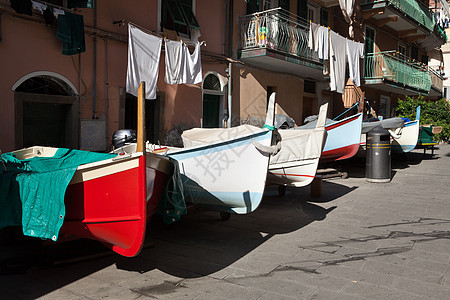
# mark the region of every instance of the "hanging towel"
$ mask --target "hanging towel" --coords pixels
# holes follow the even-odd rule
[[[320,27],[319,25],[312,22],[310,22],[310,26],[308,43],[308,47],[313,50],[317,52],[318,50],[318,31]]]
[[[11,5],[11,9],[12,7],[16,13],[21,14],[32,15],[32,4],[31,0],[10,0]]]
[[[59,15],[58,20],[57,34],[56,37],[63,41],[63,45],[62,54],[68,55],[72,55],[84,52],[86,51],[85,43],[84,28],[84,20],[82,15],[73,14],[68,12],[63,15]]]
[[[195,46],[194,53],[190,54],[188,47],[184,44],[187,61],[186,68],[187,73],[186,82],[184,83],[191,84],[196,84],[202,82],[202,77],[201,56],[200,49],[201,43],[197,42]]]
[[[32,9],[34,9],[38,11],[42,14],[45,10],[47,7],[47,5],[39,2],[34,1],[30,1],[32,2]]]
[[[180,84],[184,83],[186,78],[184,72],[185,74],[185,51],[183,43],[177,41],[165,40],[165,82],[169,84]]]
[[[55,8],[53,8],[53,11],[55,18],[58,18],[59,15],[65,15],[65,11],[61,9]]]
[[[350,79],[353,81],[356,86],[360,86],[360,58],[364,58],[364,44],[362,43],[352,41],[347,39],[346,48],[347,52],[347,56],[349,67],[349,71]]]
[[[355,0],[339,0],[339,4],[345,20],[349,23],[351,22],[351,19],[353,14],[355,2]]]
[[[329,31],[327,27],[320,26],[318,30],[318,51],[319,59],[321,59],[325,60],[329,59],[329,39],[328,37]]]
[[[346,61],[346,38],[345,38],[330,30],[330,85],[331,91],[335,91],[339,93],[343,94],[345,89],[345,83]]]
[[[166,40],[165,46],[166,52],[165,59],[166,69],[165,81],[170,84],[196,84],[202,82],[202,70],[201,66],[200,43],[197,42],[193,53],[191,54],[187,46],[181,42]]]
[[[156,36],[151,35],[144,32],[129,23],[128,32],[129,32],[128,53],[128,62],[126,84],[126,91],[132,95],[137,96],[138,87],[143,80],[146,84],[145,99],[156,99],[156,91],[158,76],[159,64],[161,52],[162,39]]]

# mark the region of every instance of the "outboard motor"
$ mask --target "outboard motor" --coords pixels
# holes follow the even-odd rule
[[[137,138],[136,133],[134,130],[130,129],[121,129],[114,132],[112,138],[112,142],[114,149],[116,149],[124,146],[128,143],[130,143],[137,142]]]

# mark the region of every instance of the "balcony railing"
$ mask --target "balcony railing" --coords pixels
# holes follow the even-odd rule
[[[389,51],[385,52],[372,53],[366,54],[364,79],[367,80],[381,79],[411,90],[413,90],[427,94],[430,90],[432,84],[430,74],[426,69],[415,63],[412,63],[410,59],[400,55],[394,51]]]
[[[432,68],[429,68],[429,73],[431,80],[432,87],[441,92],[443,91],[443,81],[444,79],[442,75],[437,71]]]
[[[361,5],[365,4],[374,3],[380,3],[385,2],[390,4],[399,10],[412,18],[432,32],[434,31],[435,22],[434,21],[433,16],[429,9],[421,4],[415,0],[362,0]]]
[[[283,53],[295,56],[305,60],[304,63],[310,62],[314,66],[321,65],[318,54],[308,47],[309,24],[305,21],[281,8],[277,8],[241,17],[240,22],[241,50],[246,50],[262,48],[271,49]]]

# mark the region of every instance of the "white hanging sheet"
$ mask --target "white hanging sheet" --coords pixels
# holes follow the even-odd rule
[[[331,91],[335,91],[339,93],[343,94],[345,90],[345,84],[346,62],[346,38],[343,37],[331,30],[329,30],[330,38],[330,85]]]
[[[349,66],[349,72],[350,78],[356,86],[360,86],[360,58],[364,58],[364,44],[362,43],[352,41],[347,39],[346,47],[347,53],[347,58]]]
[[[128,61],[126,85],[126,91],[132,95],[137,96],[138,87],[143,80],[146,84],[145,99],[156,99],[156,89],[158,77],[159,65],[161,51],[162,39],[156,36],[144,32],[131,24],[128,24],[129,33],[128,52]]]

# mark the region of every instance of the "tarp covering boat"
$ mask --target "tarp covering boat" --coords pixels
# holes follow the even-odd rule
[[[278,129],[278,133],[281,139],[281,146],[279,152],[270,157],[268,180],[272,183],[295,186],[299,187],[307,185],[312,181],[316,173],[319,160],[325,141],[326,134],[325,127],[325,121],[327,112],[328,104],[323,104],[320,109],[318,120],[316,127],[309,129],[302,127],[296,127],[295,130],[291,129]]]
[[[399,117],[394,117],[396,118],[390,118],[381,120],[377,119],[369,120],[364,120],[362,124],[362,129],[361,133],[367,133],[371,130],[378,126],[382,126],[385,129],[391,129],[403,128],[405,123],[403,119]]]
[[[22,226],[24,235],[56,241],[61,227],[64,221],[65,211],[64,198],[66,190],[76,170],[80,165],[108,159],[117,156],[116,154],[99,153],[61,148],[55,148],[55,154],[50,157],[42,157],[36,156],[26,159],[18,159],[14,153],[8,153],[2,154],[0,159],[4,162],[5,168],[0,168],[0,229],[9,226]]]

